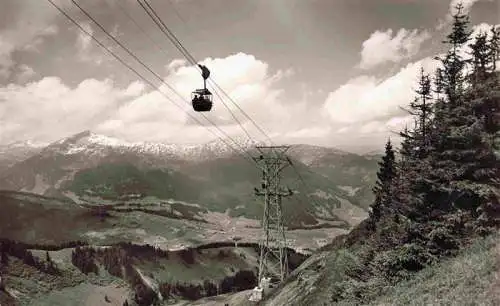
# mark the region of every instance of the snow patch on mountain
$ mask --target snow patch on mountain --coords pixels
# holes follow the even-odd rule
[[[202,144],[174,144],[143,142],[129,142],[116,138],[85,131],[81,133],[59,140],[45,148],[52,153],[55,151],[64,155],[72,155],[84,153],[88,155],[99,154],[103,154],[111,152],[132,152],[142,154],[147,154],[161,156],[169,156],[184,159],[200,159],[226,156],[242,150],[248,150],[262,143],[253,140],[237,139],[233,138],[237,145],[230,140],[218,140]],[[231,147],[226,144],[231,142]]]

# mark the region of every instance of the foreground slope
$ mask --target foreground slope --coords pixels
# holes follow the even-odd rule
[[[477,241],[461,252],[457,257],[439,262],[420,271],[409,280],[400,282],[391,287],[381,288],[381,293],[375,293],[369,305],[425,305],[437,303],[442,304],[449,304],[459,302],[464,305],[497,305],[500,301],[499,280],[500,272],[500,232]],[[343,249],[324,251],[314,255],[292,273],[289,281],[277,292],[266,300],[262,305],[326,305],[354,305],[360,303],[356,296],[368,285],[348,276],[359,260],[354,252]],[[343,301],[333,302],[332,297],[340,286],[345,288]]]
[[[4,290],[0,290],[0,303],[16,305],[78,305],[85,304],[98,305],[110,303],[122,305],[125,300],[139,302],[140,305],[148,305],[153,301],[173,302],[184,300],[194,300],[209,296],[253,288],[256,284],[256,275],[258,252],[257,245],[248,244],[237,248],[230,245],[205,245],[198,248],[175,251],[162,251],[149,246],[140,246],[126,243],[97,247],[88,246],[73,248],[62,248],[52,245],[39,245],[38,248],[50,248],[48,252],[32,248],[33,246],[2,240],[2,261],[0,265],[0,274],[3,278]],[[294,270],[303,260],[304,256],[290,251],[290,268]]]

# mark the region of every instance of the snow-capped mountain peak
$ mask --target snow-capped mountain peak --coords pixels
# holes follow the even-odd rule
[[[46,150],[50,152],[57,152],[65,155],[84,154],[88,154],[92,155],[99,154],[105,154],[111,151],[118,152],[132,152],[142,154],[162,155],[186,159],[203,159],[225,156],[236,153],[235,151],[249,150],[256,146],[265,143],[241,137],[236,137],[229,139],[218,139],[210,142],[199,144],[175,144],[148,142],[130,142],[117,138],[91,132],[92,131],[85,131],[80,133],[64,138],[49,145]]]

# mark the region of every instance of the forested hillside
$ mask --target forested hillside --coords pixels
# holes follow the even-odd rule
[[[500,132],[500,91],[498,66],[500,33],[498,29],[493,28],[488,32],[472,36],[469,26],[469,18],[459,5],[453,19],[453,28],[444,41],[447,50],[443,57],[436,58],[441,64],[434,74],[421,70],[415,99],[408,110],[415,118],[415,126],[399,133],[403,139],[398,155],[389,140],[377,174],[378,180],[374,191],[376,198],[371,207],[370,216],[346,236],[339,237],[328,247],[329,251],[316,254],[316,264],[309,265],[321,270],[316,277],[307,276],[312,270],[306,267],[294,274],[284,288],[268,299],[267,303],[279,305],[285,301],[294,305],[322,305],[326,303],[367,304],[384,294],[392,286],[404,280],[411,280],[417,272],[441,262],[443,258],[454,256],[481,237],[495,235],[500,223],[500,158],[499,154]],[[292,297],[289,292],[304,292],[306,286],[310,288],[310,294]],[[430,292],[427,301],[439,299],[437,292]],[[470,277],[470,287],[482,280]],[[446,291],[450,288],[437,288],[433,290]],[[492,267],[492,276],[498,267]],[[475,256],[469,252],[462,256]]]

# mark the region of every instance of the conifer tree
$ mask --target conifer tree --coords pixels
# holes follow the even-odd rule
[[[475,41],[469,45],[471,50],[468,54],[472,56],[468,63],[472,64],[472,72],[469,77],[473,89],[478,88],[487,78],[490,53],[487,38],[487,33],[482,32],[475,36]]]
[[[444,58],[437,58],[441,60],[443,67],[443,81],[445,92],[448,98],[449,106],[452,108],[459,105],[461,96],[463,93],[465,82],[465,77],[463,73],[466,62],[460,54],[462,48],[470,39],[471,32],[468,27],[470,23],[469,16],[463,13],[463,6],[460,2],[456,7],[456,12],[453,16],[453,27],[451,33],[447,35],[444,43],[448,44],[450,48]]]
[[[470,45],[472,60],[467,60],[461,57],[458,50],[464,48],[466,43],[470,40],[470,32],[468,28],[468,16],[463,14],[460,4],[454,17],[453,31],[447,37],[446,42],[450,50],[442,61],[442,69],[437,72],[435,83],[437,90],[442,88],[445,95],[437,100],[434,106],[434,113],[433,128],[431,137],[432,151],[430,160],[432,171],[430,177],[426,179],[427,189],[426,201],[434,216],[438,213],[452,213],[458,209],[468,211],[473,219],[480,213],[476,210],[485,203],[494,203],[492,177],[498,174],[498,161],[495,157],[493,147],[491,143],[491,133],[486,130],[486,123],[495,111],[487,97],[491,97],[491,90],[496,86],[488,85],[488,91],[482,84],[487,84],[491,74],[491,58],[489,49],[490,44],[482,33],[477,37],[476,41]],[[465,67],[467,63],[472,64],[472,75],[465,75]],[[472,84],[468,88],[466,84],[467,80]]]
[[[469,189],[474,187],[475,193],[480,199],[480,205],[477,210],[480,215],[478,219],[480,227],[488,227],[497,225],[500,220],[500,205],[499,200],[500,180],[500,160],[498,155],[500,134],[500,85],[497,71],[495,71],[500,47],[498,30],[492,26],[489,40],[487,33],[481,33],[476,36],[476,41],[470,45],[472,69],[470,77],[474,84],[468,96],[471,102],[471,106],[476,120],[476,133],[478,140],[475,149],[476,163],[470,167],[471,176],[474,180],[474,184],[469,184]]]
[[[385,154],[379,164],[380,167],[377,173],[377,177],[378,179],[374,188],[373,189],[375,196],[375,200],[371,208],[370,216],[373,223],[376,223],[380,218],[384,210],[389,208],[391,204],[391,185],[397,173],[396,170],[396,164],[395,155],[390,138],[385,145]]]
[[[8,264],[8,256],[5,243],[1,242],[3,243],[0,243],[0,266],[7,266]]]
[[[491,35],[489,41],[488,51],[489,61],[491,65],[491,69],[492,71],[496,71],[497,67],[497,63],[500,59],[500,28],[498,27],[492,27],[491,30]]]
[[[410,110],[407,111],[416,118],[416,123],[413,138],[416,141],[415,146],[417,157],[422,158],[426,155],[429,150],[429,143],[430,118],[432,109],[430,102],[432,100],[431,89],[432,82],[429,75],[425,73],[422,66],[420,73],[419,88],[416,90],[417,96],[414,101],[410,103]],[[402,137],[406,138],[410,135],[406,132]]]

